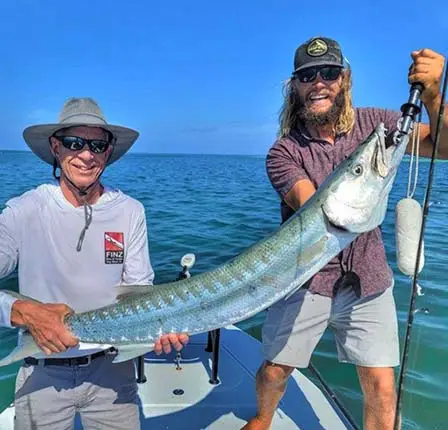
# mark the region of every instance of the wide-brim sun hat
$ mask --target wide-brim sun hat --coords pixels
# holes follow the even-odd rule
[[[57,131],[64,128],[80,126],[100,127],[110,132],[114,137],[112,143],[113,147],[113,151],[111,156],[107,163],[109,165],[121,158],[130,148],[138,138],[139,134],[136,130],[129,128],[117,125],[108,124],[102,111],[96,101],[91,98],[71,98],[65,102],[60,113],[58,123],[35,125],[27,127],[23,132],[23,136],[27,144],[36,155],[48,164],[53,165],[54,161],[54,157],[51,151],[50,142],[50,138]]]

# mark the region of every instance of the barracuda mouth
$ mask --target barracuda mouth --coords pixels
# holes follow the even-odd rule
[[[325,221],[329,230],[332,229],[334,229],[343,232],[349,232],[349,231],[345,226],[339,225],[333,222],[326,213],[324,207],[322,207],[322,211],[324,216]]]
[[[385,178],[389,174],[391,157],[392,154],[395,149],[394,147],[387,148],[386,139],[386,131],[383,126],[377,130],[376,142],[376,146],[373,153],[372,160],[372,168],[380,177]]]
[[[329,222],[329,226],[334,229],[342,232],[350,232],[350,230],[343,226],[339,226],[331,222]]]
[[[409,140],[409,135],[400,134],[397,130],[394,135],[389,137],[385,142],[385,151],[386,157],[388,164],[388,172],[386,176],[394,176],[399,166],[407,147]]]

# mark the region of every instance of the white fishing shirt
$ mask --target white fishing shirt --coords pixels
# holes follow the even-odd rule
[[[6,207],[0,215],[0,278],[7,276],[18,266],[19,289],[20,293],[45,303],[65,303],[78,313],[114,303],[116,298],[116,285],[153,285],[154,274],[149,257],[145,211],[141,203],[118,190],[105,187],[105,191],[97,203],[92,206],[92,221],[85,234],[81,251],[77,251],[78,240],[86,222],[83,206],[75,207],[66,200],[58,182],[43,185],[7,202]],[[10,317],[12,305],[16,299],[0,291],[0,326],[11,327]],[[99,350],[82,344],[76,348],[53,356],[62,357],[84,355]]]

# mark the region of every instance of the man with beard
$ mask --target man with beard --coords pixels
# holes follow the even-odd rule
[[[307,368],[312,353],[327,327],[331,327],[335,337],[339,361],[356,365],[364,397],[364,429],[369,430],[393,429],[396,398],[393,367],[399,365],[399,349],[396,312],[392,289],[393,285],[393,273],[387,262],[380,227],[361,235],[337,257],[331,261],[291,298],[280,301],[268,310],[262,333],[264,361],[257,374],[258,412],[243,429],[249,430],[270,428],[275,411],[285,390],[288,377],[295,368]],[[353,108],[351,92],[351,72],[337,42],[325,37],[314,37],[298,47],[295,54],[293,75],[287,84],[284,104],[280,117],[280,136],[267,155],[267,172],[273,186],[280,196],[282,223],[308,200],[335,168],[357,148],[380,122],[384,122],[390,136],[396,129],[401,113],[377,108]],[[422,124],[420,128],[420,156],[431,156],[439,109],[442,98],[440,92],[444,61],[442,56],[428,48],[411,53],[413,63],[409,72],[409,83],[420,82],[425,86],[421,96],[430,120],[430,126]],[[439,158],[448,158],[448,112],[445,116],[439,154]]]

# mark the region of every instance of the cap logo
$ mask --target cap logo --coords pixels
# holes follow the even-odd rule
[[[320,39],[315,39],[308,45],[307,50],[307,54],[311,56],[316,57],[321,56],[327,53],[328,49],[328,45],[327,44],[324,40]]]

